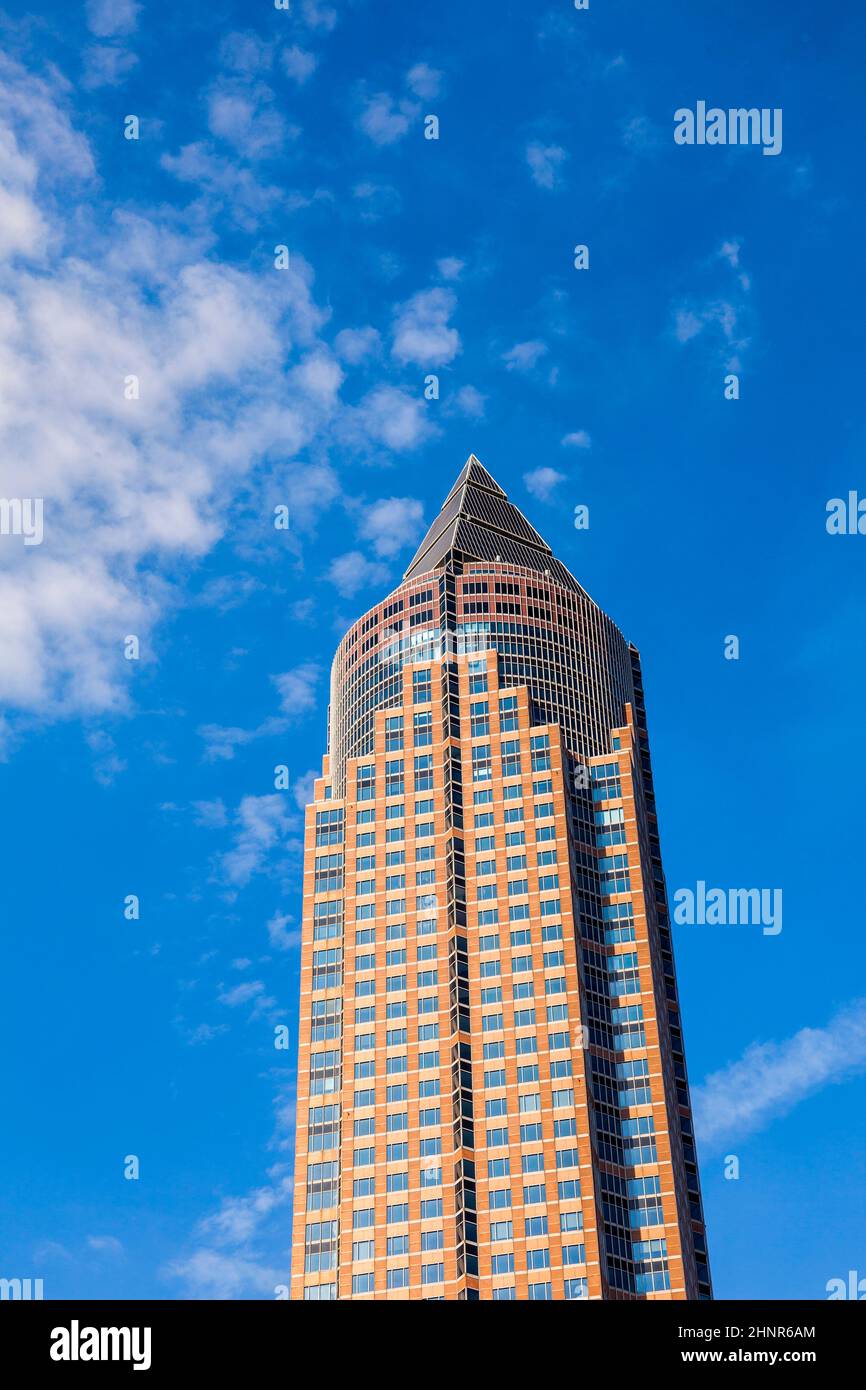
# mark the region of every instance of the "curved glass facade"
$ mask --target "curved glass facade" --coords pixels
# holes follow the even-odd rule
[[[616,626],[582,590],[567,588],[551,576],[515,564],[466,562],[407,580],[357,621],[341,641],[332,667],[329,748],[335,791],[339,796],[344,789],[346,760],[372,752],[376,710],[396,706],[401,698],[403,667],[452,655],[462,656],[494,649],[498,653],[501,684],[508,686],[527,685],[543,722],[560,724],[569,750],[579,761],[607,750],[610,729],[624,723],[625,703],[634,703],[630,647]]]

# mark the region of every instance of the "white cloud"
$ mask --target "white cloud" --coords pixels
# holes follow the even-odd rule
[[[265,991],[264,982],[256,980],[242,983],[218,995],[218,1001],[226,1006],[234,1008],[250,1002]]]
[[[302,0],[301,10],[304,21],[308,27],[329,32],[333,30],[337,22],[337,13],[335,9],[321,0]]]
[[[54,253],[49,274],[0,263],[0,368],[5,386],[0,445],[6,462],[4,486],[13,495],[45,497],[46,532],[38,555],[22,557],[6,547],[6,564],[0,576],[1,700],[46,714],[124,710],[132,669],[122,656],[124,635],[137,634],[146,657],[150,632],[172,597],[171,566],[203,555],[221,535],[227,507],[251,466],[275,447],[290,455],[310,441],[334,402],[311,399],[309,367],[288,391],[283,367],[288,344],[312,342],[323,317],[311,302],[308,267],[296,256],[290,270],[266,279],[200,258],[199,247],[121,213],[104,235],[94,232],[90,259]],[[25,93],[38,115],[48,104],[45,84],[24,77],[0,64],[0,120],[16,119]],[[7,126],[0,147],[6,172],[17,176],[19,197],[30,200],[37,149],[23,154]],[[55,105],[47,125],[68,157],[69,171],[88,176],[88,159]],[[126,377],[138,378],[140,400],[125,399]],[[41,215],[31,199],[31,228]]]
[[[305,84],[315,70],[318,61],[316,55],[302,49],[295,44],[283,50],[281,57],[281,62],[285,72],[289,77],[300,85]]]
[[[248,1242],[269,1214],[291,1200],[293,1189],[292,1177],[285,1176],[276,1184],[259,1188],[242,1197],[224,1199],[218,1211],[200,1223],[199,1232],[210,1239],[217,1246],[236,1245]]]
[[[213,800],[202,800],[193,802],[192,806],[195,813],[194,822],[197,826],[208,828],[223,828],[229,823],[226,808],[222,798]]]
[[[688,342],[702,331],[704,325],[701,319],[692,310],[680,309],[676,311],[674,332],[678,342],[683,343]]]
[[[140,6],[136,0],[87,0],[85,11],[88,29],[99,38],[131,33],[135,29]]]
[[[96,730],[86,735],[87,745],[95,755],[93,769],[96,780],[103,786],[111,786],[116,777],[127,769],[127,763],[116,751],[114,739],[104,730]]]
[[[356,550],[345,553],[335,558],[328,568],[327,577],[343,596],[352,597],[361,589],[385,582],[388,575],[387,569],[382,565],[367,559],[362,552]]]
[[[524,372],[531,370],[548,351],[547,345],[538,339],[519,343],[501,356],[506,365],[507,370],[513,370]]]
[[[43,179],[50,175],[65,180],[91,178],[96,170],[87,138],[73,127],[68,110],[70,87],[55,71],[50,81],[30,74],[11,58],[0,52],[0,128],[2,135],[0,147],[6,150],[4,175],[9,175],[8,150],[21,150],[18,177],[24,164],[30,170],[32,187],[38,170]]]
[[[33,1251],[34,1259],[40,1262],[44,1260],[58,1260],[69,1261],[74,1259],[72,1253],[60,1243],[50,1240],[38,1242]]]
[[[621,130],[622,143],[627,148],[638,154],[650,154],[657,150],[662,143],[658,128],[644,115],[636,115],[622,123]]]
[[[435,431],[426,414],[422,398],[392,386],[379,386],[363,398],[351,417],[356,423],[357,429],[350,429],[349,433],[356,436],[359,430],[362,437],[396,451],[410,450],[425,442]]]
[[[392,353],[397,360],[404,364],[411,362],[423,367],[434,367],[450,363],[460,350],[460,338],[457,330],[449,326],[448,321],[456,307],[456,297],[452,291],[441,287],[437,287],[417,293],[396,309]]]
[[[305,398],[314,400],[318,405],[330,407],[335,404],[343,378],[342,368],[323,346],[305,356],[291,372],[292,383]]]
[[[298,133],[289,126],[275,104],[273,91],[266,85],[221,79],[210,92],[208,99],[208,127],[213,135],[224,140],[247,159],[256,159],[278,153],[288,135]]]
[[[98,1253],[104,1253],[119,1256],[125,1252],[121,1241],[113,1236],[107,1235],[100,1236],[90,1235],[87,1239],[87,1244],[89,1248]]]
[[[398,103],[388,93],[380,92],[375,94],[366,101],[360,116],[361,129],[376,145],[385,146],[393,144],[404,137],[417,113],[417,107],[412,103],[404,100]]]
[[[166,153],[160,159],[161,166],[182,182],[196,185],[204,197],[202,205],[207,213],[207,220],[212,223],[217,214],[224,213],[235,223],[246,230],[254,230],[260,219],[278,202],[286,202],[285,195],[277,186],[261,183],[251,169],[215,153],[214,148],[205,142],[195,142],[183,146],[176,154]],[[302,207],[306,203],[302,199],[294,204]]]
[[[270,677],[280,694],[281,710],[289,716],[296,716],[315,709],[317,701],[317,691],[322,669],[314,662],[306,662],[286,672]]]
[[[362,221],[375,222],[386,216],[395,214],[400,209],[402,200],[398,191],[392,185],[382,185],[367,181],[362,181],[353,187],[352,194],[360,206]]]
[[[436,264],[438,273],[444,279],[450,281],[455,281],[459,279],[465,267],[465,262],[455,257],[445,257],[439,259]]]
[[[5,547],[0,582],[1,701],[44,717],[126,711],[135,670],[123,657],[123,637],[134,632],[141,640],[142,660],[154,659],[154,626],[181,595],[175,581],[223,535],[236,494],[265,460],[278,455],[285,493],[315,491],[316,505],[337,495],[338,484],[326,468],[312,476],[292,459],[339,413],[340,368],[317,338],[326,316],[312,302],[310,268],[297,253],[285,273],[240,271],[208,256],[212,232],[184,235],[164,216],[158,221],[100,204],[89,147],[69,121],[64,83],[32,78],[8,59],[0,56],[0,170],[5,196],[0,235],[0,366],[5,388],[0,443],[5,462],[4,487],[11,495],[44,496],[46,531],[37,555]],[[59,237],[75,231],[53,212],[56,185],[74,183],[90,218],[85,242],[64,247]],[[353,411],[352,427],[361,442],[381,443],[382,422],[371,418],[375,437],[365,436],[365,416]],[[138,377],[139,400],[125,399],[126,377]],[[22,254],[35,263],[33,270],[8,258]]]
[[[740,1059],[711,1075],[692,1092],[695,1123],[699,1143],[714,1147],[766,1127],[773,1118],[787,1113],[801,1101],[827,1084],[838,1084],[866,1070],[866,999],[857,999],[839,1011],[824,1029],[806,1027],[782,1042],[752,1043]]]
[[[726,240],[721,246],[718,253],[719,258],[725,260],[732,269],[737,272],[736,278],[742,290],[747,294],[751,288],[751,279],[750,275],[741,270],[740,259],[741,243],[736,240]]]
[[[204,1045],[221,1035],[229,1031],[228,1025],[211,1025],[203,1022],[188,1032],[186,1039],[188,1045],[193,1046]]]
[[[119,44],[96,44],[88,47],[84,53],[84,70],[82,74],[81,83],[85,90],[94,90],[106,86],[113,87],[120,86],[128,74],[138,63],[138,57]]]
[[[192,1297],[219,1299],[234,1299],[246,1294],[273,1297],[277,1286],[287,1284],[289,1276],[288,1265],[270,1263],[258,1253],[255,1242],[267,1239],[269,1226],[277,1219],[284,1223],[285,1208],[291,1204],[293,1195],[293,1178],[282,1163],[269,1170],[270,1183],[239,1197],[225,1197],[217,1211],[199,1222],[194,1233],[198,1247],[190,1254],[170,1262],[162,1271],[164,1277],[182,1280]],[[284,1250],[286,1242],[282,1240],[276,1243]]]
[[[290,671],[274,675],[270,678],[280,695],[280,714],[269,716],[252,728],[208,724],[200,726],[197,731],[206,743],[204,756],[207,761],[228,761],[234,758],[236,750],[262,738],[280,735],[289,727],[292,720],[314,709],[316,705],[316,688],[321,668],[309,661]]]
[[[675,311],[673,333],[679,344],[685,344],[701,335],[708,329],[720,344],[729,370],[739,370],[741,353],[749,346],[749,337],[743,333],[741,326],[742,307],[725,299],[716,299],[699,306],[681,306]]]
[[[309,803],[313,801],[314,785],[315,781],[321,776],[321,772],[315,769],[311,769],[294,780],[292,788],[292,794],[299,809],[303,811]]]
[[[357,329],[346,328],[337,333],[334,343],[335,349],[338,355],[351,365],[357,365],[378,352],[381,341],[378,331],[372,325]]]
[[[455,396],[455,402],[460,412],[470,418],[479,419],[484,418],[486,397],[481,394],[473,385],[466,385],[458,390]]]
[[[301,932],[294,925],[294,920],[290,915],[277,912],[269,919],[266,925],[270,944],[275,950],[286,951],[293,947],[299,946],[301,942]]]
[[[434,98],[440,93],[442,73],[423,62],[415,65],[408,72],[406,78],[406,84],[417,96],[425,100]]]
[[[321,439],[336,440],[368,459],[415,448],[438,432],[421,396],[381,381],[355,406],[341,402],[342,368],[321,337],[328,316],[313,300],[311,266],[294,250],[287,271],[239,269],[218,260],[213,222],[224,199],[226,215],[257,221],[281,195],[200,143],[162,161],[193,185],[196,199],[188,216],[118,208],[97,182],[89,144],[69,119],[70,88],[53,68],[48,78],[34,78],[5,55],[0,59],[0,352],[3,400],[0,429],[5,493],[45,498],[45,541],[36,549],[4,545],[0,584],[0,701],[10,708],[2,727],[12,742],[22,720],[127,714],[134,705],[139,667],[123,658],[124,637],[139,637],[142,665],[160,659],[159,626],[187,597],[186,585],[195,566],[228,533],[244,535],[237,511],[268,489],[267,503],[289,500],[293,528],[314,527],[323,507],[341,495],[341,482],[329,465],[300,463],[300,454]],[[254,730],[210,727],[212,757],[231,757],[236,748],[280,729],[285,712]],[[416,307],[414,328],[434,333],[440,357],[452,355],[459,341],[433,301]],[[219,104],[228,90],[222,80],[208,92],[212,124],[229,134],[239,109]],[[359,329],[354,338],[336,336],[346,361],[376,349],[375,329]],[[245,42],[232,48],[234,68],[256,66],[258,50]],[[74,218],[58,216],[58,206],[71,195],[79,211]],[[402,344],[409,347],[414,322],[404,318]],[[137,379],[138,398],[127,399],[131,378]],[[242,101],[240,128],[251,133]]]
[[[341,496],[343,489],[339,478],[327,463],[302,466],[294,465],[286,470],[277,470],[275,484],[280,501],[287,500],[290,508],[291,527],[295,530],[316,526],[321,520],[323,513],[335,499]]]
[[[287,1163],[281,1159],[267,1170],[268,1182],[252,1189],[242,1196],[223,1198],[217,1210],[199,1221],[193,1233],[191,1252],[168,1263],[161,1272],[164,1278],[182,1280],[189,1297],[228,1299],[254,1295],[273,1297],[278,1285],[286,1285],[289,1280],[286,1211],[293,1199],[293,1176]],[[282,1152],[290,1147],[295,1124],[295,1104],[290,1083],[280,1082],[273,1098],[275,1123],[268,1147]]]
[[[528,491],[539,500],[545,501],[549,500],[558,484],[566,480],[566,475],[550,467],[543,466],[523,474],[523,480]]]
[[[724,241],[710,261],[699,267],[705,273],[714,272],[721,260],[730,269],[733,285],[728,284],[721,293],[713,293],[701,298],[694,297],[674,307],[672,332],[677,342],[684,344],[704,335],[712,342],[730,372],[740,370],[742,357],[751,340],[748,326],[752,319],[750,299],[751,279],[742,266],[740,241],[732,237]]]
[[[392,497],[380,499],[364,509],[358,528],[358,533],[361,538],[372,543],[376,556],[389,557],[418,539],[423,523],[423,504],[417,499],[405,497]]]
[[[422,110],[418,101],[407,97],[397,98],[381,90],[365,99],[360,116],[360,125],[363,132],[377,145],[389,146],[404,138],[414,122],[419,120]],[[428,100],[439,94],[442,74],[425,63],[420,63],[413,66],[406,75],[406,86],[416,99]]]
[[[47,236],[47,226],[40,212],[34,205],[27,193],[23,191],[18,192],[0,186],[0,255],[4,260],[17,253],[30,256],[39,239]],[[28,182],[32,181],[28,172]]]
[[[551,190],[560,184],[560,170],[568,156],[564,148],[557,145],[543,145],[538,142],[532,142],[527,145],[525,154],[534,182],[540,187]]]
[[[583,429],[568,433],[561,439],[561,445],[565,447],[572,448],[589,449],[591,446],[591,438],[588,432]]]
[[[170,1262],[163,1270],[164,1277],[182,1280],[192,1298],[226,1300],[235,1299],[244,1294],[273,1297],[276,1286],[288,1283],[288,1268],[268,1267],[253,1259],[237,1254],[228,1254],[207,1248],[197,1250],[187,1257]]]
[[[256,594],[266,589],[267,585],[262,581],[251,575],[240,573],[227,573],[208,580],[202,587],[195,601],[204,608],[213,608],[222,614],[241,606]],[[238,649],[228,654],[232,657],[246,654]]]
[[[204,759],[209,762],[233,760],[237,750],[260,738],[277,735],[283,732],[287,726],[287,720],[276,716],[271,716],[253,729],[240,726],[226,726],[215,724],[206,724],[199,727],[196,732],[205,740]]]
[[[252,31],[235,31],[226,35],[221,42],[219,50],[219,57],[223,66],[239,74],[252,75],[270,70],[273,62],[273,45],[264,40]]]
[[[222,870],[229,883],[238,887],[244,886],[252,876],[264,870],[271,855],[285,851],[289,837],[295,828],[295,823],[287,807],[285,797],[278,793],[268,795],[243,797],[234,818],[235,845],[222,858]]]

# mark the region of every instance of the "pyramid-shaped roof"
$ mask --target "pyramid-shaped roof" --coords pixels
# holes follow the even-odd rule
[[[500,561],[546,573],[566,587],[579,592],[580,586],[566,568],[554,556],[552,550],[474,455],[470,455],[436,518],[418,549],[403,578],[410,579],[433,570],[444,568],[451,562]]]

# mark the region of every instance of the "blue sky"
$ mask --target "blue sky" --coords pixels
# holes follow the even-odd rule
[[[0,68],[0,496],[45,499],[42,545],[0,535],[0,789],[4,813],[2,1014],[7,1019],[0,1275],[44,1277],[46,1297],[268,1297],[288,1272],[294,1053],[274,1051],[274,1025],[296,1022],[301,806],[324,747],[328,664],[345,626],[397,581],[468,453],[473,450],[642,653],[668,886],[782,887],[784,930],[680,926],[675,937],[689,1069],[702,1131],[703,1184],[717,1297],[824,1297],[827,1280],[866,1269],[862,1117],[866,1096],[862,905],[864,537],[826,534],[826,501],[865,488],[862,371],[862,15],[850,4],[633,5],[406,4],[293,0],[290,12],[236,5],[91,4],[6,10]],[[783,151],[674,145],[673,112],[696,103],[783,109]],[[573,270],[574,245],[590,246],[590,270]],[[274,791],[274,765],[290,767],[291,789]],[[126,1154],[140,1157],[140,1180],[123,1179]],[[723,659],[726,635],[740,636],[740,660]],[[590,506],[589,530],[574,530],[576,504]],[[140,920],[124,920],[126,895],[140,897]],[[740,377],[740,400],[723,398],[728,373]],[[739,1180],[722,1177],[727,1154],[740,1158]],[[123,658],[128,634],[140,638],[140,659]],[[124,139],[126,116],[139,116],[139,140]],[[287,532],[272,525],[278,505],[291,509]],[[439,117],[439,140],[423,138],[428,115]],[[439,377],[439,399],[423,398],[428,374]]]

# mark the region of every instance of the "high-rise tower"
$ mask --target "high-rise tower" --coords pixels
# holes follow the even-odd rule
[[[294,1298],[608,1299],[712,1297],[638,653],[593,602],[473,455],[463,469],[399,587],[355,623],[341,642],[332,669],[328,749],[306,821],[292,1293]]]

